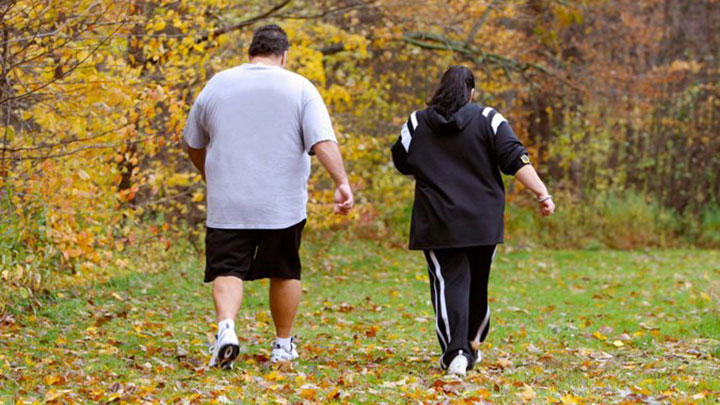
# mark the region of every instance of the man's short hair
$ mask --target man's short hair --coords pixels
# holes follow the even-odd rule
[[[270,24],[261,27],[255,31],[248,53],[250,57],[270,55],[281,56],[289,49],[289,42],[286,32],[280,27],[274,24]]]

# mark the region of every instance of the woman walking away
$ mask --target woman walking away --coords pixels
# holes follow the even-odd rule
[[[514,176],[537,196],[540,211],[543,216],[552,215],[555,206],[545,186],[530,163],[527,152],[503,116],[492,108],[479,106],[471,101],[474,95],[475,80],[471,71],[466,67],[454,66],[445,71],[439,86],[426,109],[412,113],[402,128],[400,137],[392,147],[393,163],[401,173],[414,176],[416,183],[410,235],[410,249],[423,250],[429,267],[431,298],[436,316],[436,330],[442,351],[439,364],[451,375],[462,376],[481,360],[480,345],[487,336],[490,324],[487,290],[490,268],[497,244],[503,241],[504,186],[500,172]]]

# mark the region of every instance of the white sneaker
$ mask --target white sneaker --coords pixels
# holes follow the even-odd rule
[[[447,371],[447,375],[452,376],[465,377],[467,372],[468,362],[467,358],[462,354],[462,351],[460,351],[451,362],[448,367]]]
[[[228,326],[225,329],[219,330],[216,336],[216,341],[210,348],[212,355],[209,365],[209,367],[217,367],[222,369],[231,370],[233,365],[233,362],[239,353],[239,343],[234,330]]]
[[[293,343],[294,339],[295,338],[291,338],[290,348],[289,349],[279,344],[276,339],[272,344],[272,351],[270,360],[272,363],[283,362],[288,362],[300,357],[296,349],[297,346]]]

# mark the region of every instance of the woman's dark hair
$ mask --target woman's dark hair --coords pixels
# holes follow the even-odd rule
[[[463,106],[468,103],[470,97],[471,91],[475,86],[475,81],[474,76],[471,70],[463,66],[451,66],[443,75],[440,83],[431,100],[428,105],[435,108],[440,114],[447,118],[451,116]]]
[[[289,42],[286,32],[280,27],[274,24],[263,26],[256,30],[254,34],[253,39],[249,48],[248,53],[250,57],[256,56],[269,55],[281,56],[289,47]]]

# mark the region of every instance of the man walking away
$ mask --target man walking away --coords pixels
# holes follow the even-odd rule
[[[213,282],[213,295],[218,326],[209,366],[230,369],[240,349],[233,324],[242,302],[244,281],[270,278],[270,307],[277,336],[272,345],[271,362],[290,361],[299,357],[291,333],[301,295],[301,266],[299,254],[302,232],[306,221],[307,183],[310,173],[310,155],[314,154],[329,173],[336,185],[334,213],[347,214],[353,205],[353,197],[327,109],[317,89],[306,78],[284,69],[289,47],[288,38],[283,29],[275,25],[267,25],[256,30],[249,51],[249,63],[220,72],[209,81],[199,94],[189,114],[184,132],[184,139],[190,158],[206,182],[207,194],[206,268],[204,282]]]

